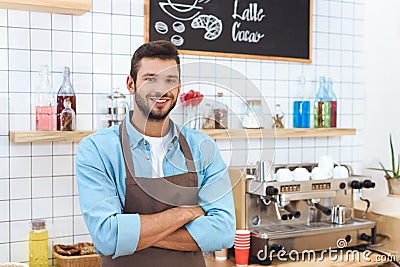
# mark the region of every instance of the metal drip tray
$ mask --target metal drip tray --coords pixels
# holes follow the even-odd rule
[[[278,238],[276,239],[284,238],[312,235],[335,232],[345,231],[352,230],[369,229],[375,226],[375,222],[359,219],[354,219],[350,222],[342,225],[333,224],[329,221],[313,222],[309,223],[289,224],[278,224],[259,227],[248,229],[252,232],[252,236],[262,238],[266,236],[270,238]]]

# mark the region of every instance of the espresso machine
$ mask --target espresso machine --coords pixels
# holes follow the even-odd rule
[[[246,229],[251,230],[251,261],[266,265],[270,263],[271,255],[275,255],[281,251],[289,252],[294,250],[300,253],[304,251],[318,251],[337,248],[347,248],[364,244],[372,244],[375,240],[375,222],[353,217],[353,190],[374,188],[375,184],[367,177],[354,175],[351,166],[345,166],[349,172],[348,178],[343,178],[277,182],[273,177],[280,168],[293,170],[297,168],[306,168],[310,173],[317,164],[296,164],[292,165],[271,165],[269,169],[269,176],[265,170],[259,172],[255,166],[246,168],[245,220]]]

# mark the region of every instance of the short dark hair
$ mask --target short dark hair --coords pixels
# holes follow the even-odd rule
[[[135,52],[132,57],[131,62],[131,66],[130,75],[133,79],[135,86],[137,79],[137,75],[140,65],[141,59],[146,58],[174,59],[178,65],[179,77],[180,75],[180,60],[178,51],[175,45],[168,41],[162,40],[158,40],[156,41],[152,41],[144,44],[139,47]]]

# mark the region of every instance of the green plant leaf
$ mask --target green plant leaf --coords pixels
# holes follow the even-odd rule
[[[392,166],[392,170],[395,177],[396,171],[396,167],[394,150],[393,145],[392,139],[392,135],[390,133],[390,146],[391,154]]]
[[[381,162],[379,162],[380,166],[381,166],[383,171],[384,171],[386,175],[391,177],[393,175],[388,174],[391,172],[393,173],[393,171],[386,169],[385,168]]]

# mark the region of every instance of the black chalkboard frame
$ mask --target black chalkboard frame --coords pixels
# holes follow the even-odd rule
[[[214,52],[207,51],[182,49],[178,49],[180,54],[195,55],[202,56],[225,57],[235,58],[254,59],[267,60],[284,61],[293,62],[308,63],[312,63],[312,32],[313,4],[313,0],[308,0],[309,4],[308,37],[308,57],[296,57],[276,56],[272,56],[267,53],[264,55],[259,55],[243,53],[238,53]],[[153,41],[150,38],[150,0],[145,0],[144,13],[145,11],[145,21],[144,38],[145,42]],[[223,1],[225,4],[227,2]]]

